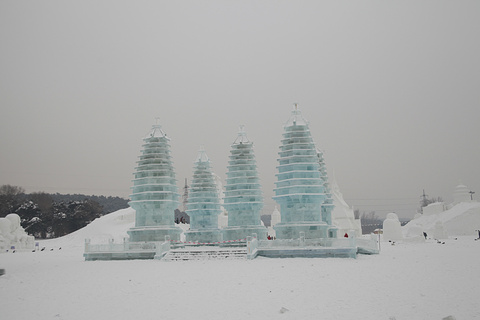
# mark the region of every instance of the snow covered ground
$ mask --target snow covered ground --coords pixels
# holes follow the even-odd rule
[[[133,224],[132,210],[126,209],[98,219],[85,228],[65,237],[39,243],[47,249],[41,252],[0,253],[0,268],[6,269],[6,274],[0,277],[0,319],[260,319],[441,319],[451,315],[458,319],[480,319],[479,293],[480,283],[480,241],[474,241],[474,235],[447,239],[443,245],[431,240],[421,243],[403,241],[393,245],[383,241],[380,255],[359,255],[357,259],[320,258],[272,259],[260,257],[254,260],[165,262],[153,260],[115,261],[83,261],[83,238],[106,233],[118,238]]]

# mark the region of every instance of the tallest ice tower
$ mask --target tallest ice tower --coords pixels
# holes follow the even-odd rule
[[[281,206],[281,222],[274,227],[278,239],[292,239],[300,237],[300,232],[304,232],[305,238],[319,238],[336,237],[336,228],[331,225],[330,210],[322,210],[322,206],[329,205],[328,197],[316,148],[310,133],[308,123],[303,117],[296,104],[290,118],[284,126],[284,132],[279,154],[277,179],[274,200]]]

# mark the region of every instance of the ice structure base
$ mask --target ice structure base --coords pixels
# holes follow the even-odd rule
[[[193,230],[185,231],[186,242],[200,243],[202,244],[213,243],[211,244],[218,243],[222,241],[223,241],[222,236],[221,230],[219,229],[214,229],[210,230],[206,229],[201,229],[203,230]]]
[[[130,228],[127,232],[130,238],[130,242],[150,242],[165,241],[165,236],[170,236],[170,239],[178,241],[180,240],[180,234],[183,232],[181,228],[177,227],[173,227],[163,226],[157,227],[154,226],[150,227],[136,227]]]
[[[256,234],[256,238],[263,240],[267,239],[267,231],[265,227],[261,226],[243,226],[239,227],[227,227],[223,229],[223,240],[236,240],[245,239],[249,236]]]
[[[274,231],[275,229],[277,239],[296,239],[300,238],[301,234],[300,233],[304,231],[305,239],[337,238],[337,229],[334,227],[325,223],[316,223],[280,223],[274,226]]]

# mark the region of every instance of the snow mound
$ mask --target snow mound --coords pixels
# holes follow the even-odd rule
[[[135,226],[135,210],[129,207],[105,215],[96,219],[83,228],[59,238],[47,240],[42,240],[42,246],[51,247],[79,248],[84,249],[85,239],[91,239],[91,242],[96,244],[107,243],[109,239],[113,239],[115,243],[122,243],[124,238],[128,238],[127,230]],[[175,224],[184,231],[188,230],[190,226],[189,224]],[[185,241],[183,233],[180,240]]]
[[[86,226],[85,227],[74,232],[59,238],[43,241],[42,244],[50,246],[63,247],[83,247],[86,239],[96,239],[98,243],[99,239],[114,239],[115,242],[122,242],[124,237],[128,237],[127,232],[131,227],[134,227],[135,221],[135,210],[129,207],[129,208],[119,210],[96,219]]]
[[[411,221],[402,228],[405,237],[414,237],[421,236],[424,231],[429,235],[433,235],[439,232],[438,228],[443,228],[447,236],[475,235],[477,234],[475,230],[480,230],[480,202],[462,202],[457,204],[450,209],[445,211],[428,215],[423,215]]]
[[[383,236],[384,240],[391,240],[393,241],[400,240],[403,238],[402,234],[401,225],[397,215],[394,213],[388,213],[386,218],[383,223]]]

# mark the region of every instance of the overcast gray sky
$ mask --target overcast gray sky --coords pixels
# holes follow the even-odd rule
[[[293,103],[298,102],[318,147],[324,151],[329,175],[335,174],[346,201],[363,211],[375,210],[380,216],[392,211],[406,217],[413,217],[423,188],[430,195],[451,201],[453,188],[461,181],[480,196],[480,1],[96,1],[0,1],[0,184],[22,185],[29,193],[38,191],[129,196],[135,164],[144,138],[157,118],[171,139],[173,159],[180,188],[185,178],[191,179],[193,163],[199,148],[203,143],[217,174],[225,180],[230,145],[236,138],[239,124],[244,124],[249,138],[254,143],[266,204],[264,213],[272,213],[277,154],[284,124],[289,118]]]

